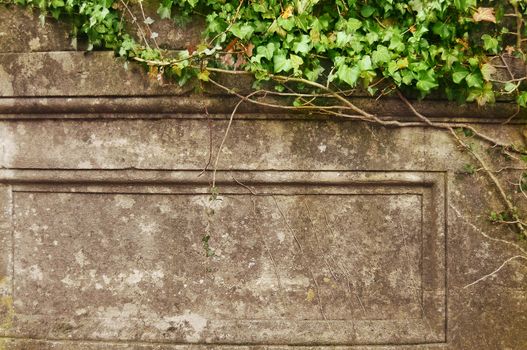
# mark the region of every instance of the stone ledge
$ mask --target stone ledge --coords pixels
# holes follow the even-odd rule
[[[165,119],[203,119],[206,112],[213,118],[228,119],[233,109],[240,100],[236,97],[225,95],[197,94],[166,96],[125,96],[109,97],[105,96],[81,97],[0,97],[0,120],[43,119]],[[412,102],[416,109],[434,121],[452,123],[504,123],[515,111],[515,106],[505,102],[498,102],[494,105],[482,107],[473,104],[461,105],[448,101],[425,100]],[[417,121],[408,108],[398,98],[385,98],[382,102],[366,97],[350,97],[350,101],[385,120],[396,119],[402,121]],[[291,111],[245,103],[237,109],[236,119],[327,119],[328,117]],[[527,120],[521,117],[527,113],[522,112],[521,116],[516,117],[509,123],[514,124],[525,124]],[[274,98],[273,103],[283,104],[288,102]],[[345,120],[338,117],[329,117],[335,120]]]
[[[115,58],[113,52],[63,52],[11,53],[0,54],[0,110],[1,118],[18,118],[14,115],[26,114],[26,118],[48,114],[148,114],[193,113],[204,114],[206,107],[213,114],[231,113],[233,108],[239,100],[209,86],[205,86],[208,92],[204,94],[193,94],[195,84],[183,87],[173,84],[162,85],[148,78],[143,68],[136,64],[130,63],[126,69],[123,61]],[[432,118],[445,121],[488,123],[501,123],[516,112],[515,104],[500,100],[494,105],[480,107],[474,104],[459,105],[453,102],[442,100],[427,99],[422,101],[414,101],[416,108],[422,113]],[[384,98],[381,102],[359,93],[349,98],[358,106],[370,112],[386,118],[395,117],[402,120],[415,119],[405,105],[397,98]],[[248,77],[222,76],[224,82],[242,92],[250,91],[252,80]],[[240,110],[241,113],[259,114],[266,113],[283,115],[290,114],[285,111],[271,108],[245,104]],[[520,116],[516,117],[514,122],[525,122],[526,111],[522,111]],[[274,100],[278,103],[289,103],[283,100]]]

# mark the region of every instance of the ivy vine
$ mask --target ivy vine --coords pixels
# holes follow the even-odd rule
[[[499,142],[469,126],[433,122],[415,109],[404,95],[410,94],[422,98],[432,93],[440,94],[459,102],[474,102],[482,106],[504,97],[516,101],[518,108],[527,106],[527,90],[522,83],[526,80],[524,47],[527,40],[527,0],[271,0],[160,0],[157,12],[159,18],[145,16],[142,0],[0,0],[1,2],[39,8],[42,22],[49,16],[71,23],[73,37],[85,37],[89,44],[88,49],[103,48],[115,50],[118,55],[144,64],[156,80],[169,79],[183,85],[194,77],[240,97],[240,103],[246,102],[286,109],[296,109],[397,127],[421,125],[442,129],[452,135],[461,148],[471,155],[476,165],[467,164],[465,171],[470,174],[483,170],[495,185],[505,205],[505,210],[491,212],[491,221],[512,225],[524,238],[527,226],[522,214],[497,176],[497,172],[471,143],[474,138],[498,151],[510,160],[527,163],[527,151],[524,146]],[[149,27],[158,19],[173,19],[175,26],[190,21],[196,16],[204,17],[205,23],[202,44],[176,51],[162,49],[157,42],[158,34]],[[361,89],[377,97],[396,93],[416,116],[415,123],[382,119],[356,106],[347,98],[354,89]],[[244,95],[214,78],[218,74],[245,74],[254,76],[254,93]],[[527,197],[527,172],[522,172],[519,182],[514,185],[514,191]],[[293,98],[292,105],[277,104],[264,99],[269,95]],[[518,73],[511,65],[518,61],[525,70]],[[140,8],[139,16],[130,7]]]
[[[342,88],[364,87],[372,94],[379,93],[379,79],[388,80],[392,87],[414,89],[423,97],[435,90],[443,91],[449,98],[483,104],[495,101],[496,94],[514,94],[519,105],[523,107],[527,106],[527,91],[521,90],[521,83],[525,78],[512,76],[508,79],[494,79],[497,69],[505,67],[504,57],[525,58],[522,49],[526,32],[524,18],[527,14],[527,0],[498,0],[485,2],[474,0],[372,0],[368,1],[346,0],[219,0],[161,0],[157,12],[161,18],[172,18],[180,22],[196,15],[204,16],[206,22],[203,44],[177,53],[162,50],[154,43],[158,34],[148,28],[156,20],[149,18],[136,19],[130,10],[130,5],[136,3],[142,6],[141,1],[107,0],[3,0],[22,5],[30,5],[40,9],[42,22],[49,15],[56,19],[64,19],[73,24],[73,37],[81,35],[86,36],[91,47],[102,47],[116,50],[120,56],[159,63],[165,73],[184,85],[193,76],[207,81],[207,66],[245,70],[253,73],[257,81],[268,80],[270,74],[285,74],[309,80],[337,84]],[[122,17],[123,13],[132,15],[139,29],[140,39],[136,40],[126,32]]]

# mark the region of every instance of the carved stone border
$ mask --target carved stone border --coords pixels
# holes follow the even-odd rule
[[[237,171],[233,172],[218,172],[217,183],[225,194],[249,194],[253,191],[261,195],[284,195],[305,194],[308,187],[308,194],[422,194],[422,286],[422,318],[403,320],[302,321],[272,320],[210,320],[201,344],[248,345],[372,345],[437,344],[446,342],[447,303],[446,296],[446,174],[441,172],[354,172]],[[141,171],[137,170],[111,171],[95,170],[91,171],[57,170],[0,170],[0,183],[4,183],[1,203],[3,210],[0,228],[3,265],[0,271],[6,270],[11,276],[7,278],[13,285],[13,262],[15,251],[11,218],[13,192],[126,193],[208,194],[209,180],[195,171]],[[0,327],[0,334],[4,337],[24,338],[29,335],[33,338],[45,340],[73,340],[53,337],[51,330],[41,326],[43,320],[33,316],[17,315],[14,320],[12,302],[9,317],[10,322]],[[144,344],[159,343],[158,339],[118,339],[131,343]],[[85,334],[72,337],[79,341],[115,341],[115,339],[94,339]],[[4,299],[13,301],[13,291],[12,287],[0,289]],[[236,339],[221,336],[231,333],[233,329],[238,329]],[[186,344],[185,340],[169,339],[167,343]],[[288,329],[287,336],[281,336],[277,330]],[[291,338],[291,333],[299,336]],[[338,329],[337,335],[332,329]]]

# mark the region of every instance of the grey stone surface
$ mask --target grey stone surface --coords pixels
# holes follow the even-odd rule
[[[18,186],[13,197],[14,261],[17,320],[14,324],[15,332],[30,332],[38,337],[48,336],[87,339],[230,343],[359,343],[386,343],[444,339],[444,235],[431,223],[421,221],[423,214],[432,217],[442,214],[433,212],[432,194],[426,183],[415,189],[405,186],[404,176],[400,185],[385,185],[384,181],[398,181],[399,175],[388,176],[370,190],[355,188],[353,175],[341,174],[339,178],[349,180],[351,185],[328,188],[333,179],[322,180],[324,188],[314,185],[287,190],[277,186],[259,186],[260,195],[255,197],[243,189],[227,188],[216,202],[210,203],[205,181],[199,195],[198,186],[188,189],[174,187],[174,193],[154,194],[155,187],[146,194],[106,194],[78,189],[73,193],[30,193]],[[207,258],[201,239],[210,234],[214,256]],[[392,239],[386,241],[377,232],[392,231],[394,221],[397,225]],[[366,217],[349,212],[377,214],[375,227]],[[420,176],[407,174],[413,184]],[[64,221],[74,217],[79,218],[67,225]],[[335,203],[335,208],[328,207],[329,202]]]
[[[27,52],[50,51],[61,51],[74,50],[70,36],[70,28],[66,25],[57,23],[52,20],[46,20],[43,26],[38,18],[39,14],[38,11],[25,10],[16,6],[8,6],[0,5],[0,52]]]
[[[524,260],[514,259],[496,274],[472,286],[466,286],[492,272],[510,257],[525,255],[526,247],[508,229],[487,222],[489,208],[503,208],[500,199],[483,173],[467,176],[461,169],[473,160],[443,132],[429,128],[385,128],[342,120],[290,114],[244,105],[235,119],[221,155],[215,179],[220,196],[211,201],[212,170],[201,172],[210,158],[214,159],[235,100],[212,90],[206,95],[191,94],[192,87],[182,89],[149,82],[141,69],[131,64],[127,70],[109,53],[68,52],[65,28],[29,29],[28,38],[39,38],[39,46],[7,48],[6,34],[0,40],[0,122],[0,350],[53,350],[285,349],[292,345],[302,349],[414,350],[419,349],[503,349],[522,350],[527,348],[527,267]],[[423,101],[416,105],[435,119],[452,123],[467,122],[499,140],[525,143],[525,125],[497,126],[510,111],[505,103],[485,110],[468,105],[454,109],[445,101]],[[354,100],[384,117],[412,118],[397,101],[375,102],[358,95]],[[172,42],[175,47],[195,38],[172,33]],[[520,172],[506,170],[499,175],[516,182]],[[17,20],[0,21],[0,33],[5,33]],[[514,195],[521,206],[527,206],[520,193]],[[242,79],[236,83],[246,90],[248,82]],[[18,20],[28,20],[25,11]]]
[[[109,185],[99,179],[100,185],[87,187],[81,184],[96,182],[92,172],[77,173],[75,178],[65,179],[70,171],[42,173],[38,171],[20,170],[2,172],[2,180],[14,185],[4,192],[12,193],[12,272],[13,317],[4,332],[5,337],[26,334],[39,338],[110,341],[199,342],[222,344],[386,344],[416,342],[442,342],[445,338],[445,258],[444,207],[444,175],[435,173],[291,172],[221,173],[217,181],[223,188],[221,197],[211,203],[206,179],[196,181],[197,172],[178,172],[157,181],[164,186],[129,186],[135,177],[145,179],[145,172],[122,174]],[[214,255],[207,257],[201,238],[210,235]],[[393,232],[391,240],[385,240],[378,232]],[[250,191],[238,185],[243,182],[255,187]],[[374,226],[370,217],[374,212],[376,216]]]
[[[406,343],[424,344],[418,347],[522,349],[525,311],[525,267],[516,261],[493,279],[464,290],[464,286],[496,268],[507,258],[519,252],[514,247],[487,239],[479,231],[514,243],[513,235],[484,223],[487,209],[500,203],[483,177],[470,177],[457,172],[468,160],[443,133],[426,129],[386,129],[345,122],[252,119],[236,121],[221,159],[217,180],[221,196],[217,202],[209,202],[211,173],[198,177],[208,158],[208,122],[205,118],[131,119],[52,119],[39,120],[11,119],[1,122],[2,137],[5,229],[2,239],[10,248],[3,251],[4,334],[7,348],[90,348],[119,341],[138,348],[161,348],[161,343],[245,344],[334,344],[359,345],[386,344],[386,348],[403,349]],[[211,122],[216,146],[227,122],[220,118]],[[208,234],[215,257],[206,257],[202,238]],[[477,334],[498,329],[484,338]],[[11,337],[38,339],[14,341]]]

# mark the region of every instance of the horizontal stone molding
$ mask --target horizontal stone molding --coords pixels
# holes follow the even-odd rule
[[[195,82],[183,87],[176,84],[162,84],[148,78],[144,69],[137,64],[130,63],[125,67],[125,62],[115,57],[113,52],[81,52],[59,51],[58,52],[0,53],[0,118],[40,118],[53,115],[81,115],[86,118],[99,117],[103,114],[127,115],[133,118],[133,114],[147,115],[179,113],[187,114],[191,113],[204,114],[206,109],[211,113],[231,113],[239,99],[225,94],[225,92],[207,84],[204,86],[207,93],[198,95],[192,93],[196,87]],[[474,104],[460,105],[454,102],[432,98],[422,101],[412,101],[417,110],[432,119],[457,122],[496,123],[502,122],[517,112],[515,104],[507,101],[499,101],[494,105],[478,106]],[[384,118],[396,118],[400,120],[412,120],[416,119],[406,106],[398,98],[386,97],[378,101],[359,91],[349,99],[360,108]],[[223,83],[241,93],[251,92],[252,78],[248,76],[231,76],[223,74],[217,78]],[[260,114],[264,113],[287,115],[290,111],[245,103],[240,109],[239,113]],[[291,104],[288,101],[278,99],[270,101],[280,104]],[[518,115],[513,122],[521,120]]]
[[[385,171],[254,171],[239,170],[241,171],[218,171],[216,175],[216,183],[234,185],[238,188],[244,185],[272,184],[283,185],[307,185],[320,184],[328,186],[365,185],[377,184],[412,186],[424,186],[429,187],[436,185],[443,172]],[[89,184],[98,183],[117,184],[121,183],[146,184],[187,184],[200,185],[210,188],[210,176],[204,176],[202,171],[185,170],[179,171],[135,170],[60,170],[40,169],[36,170],[28,169],[0,169],[0,182],[13,184],[20,183],[40,183],[61,184],[84,183]]]
[[[0,120],[64,119],[180,119],[203,119],[207,112],[211,118],[229,118],[233,109],[239,101],[237,97],[218,95],[194,95],[172,96],[160,96],[76,97],[0,97]],[[484,107],[478,107],[474,105],[462,106],[446,101],[413,101],[414,107],[426,114],[432,121],[451,123],[501,123],[514,113],[514,107],[509,103],[499,102],[495,105]],[[244,102],[237,110],[236,119],[295,119],[299,120],[322,119],[345,120],[345,118],[310,115],[289,110],[260,106]],[[383,104],[372,104],[372,99],[368,97],[354,97],[349,99],[355,104],[375,113],[383,120],[418,121],[399,100],[385,97]],[[526,122],[520,118],[515,118],[510,124],[523,124]],[[287,103],[282,100],[273,100],[278,104]]]

